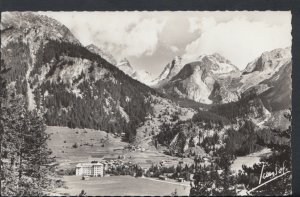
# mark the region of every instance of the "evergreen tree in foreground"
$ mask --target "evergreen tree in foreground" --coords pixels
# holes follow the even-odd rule
[[[230,156],[224,152],[220,155],[220,159],[216,163],[209,166],[204,166],[203,168],[200,164],[196,169],[196,172],[194,178],[195,179],[192,185],[190,192],[190,196],[231,196],[236,195],[236,189],[235,189],[237,177],[232,173],[230,169],[231,161]],[[221,170],[217,170],[219,167]]]
[[[0,114],[1,148],[1,196],[15,195],[32,196],[43,195],[51,185],[51,169],[50,164],[54,161],[50,156],[51,153],[47,147],[46,141],[49,137],[45,132],[45,126],[42,114],[36,111],[30,111],[26,110],[26,104],[21,96],[17,95],[13,88],[8,87],[4,77],[8,70],[5,66],[2,60],[1,62],[0,75],[0,103],[1,107]]]

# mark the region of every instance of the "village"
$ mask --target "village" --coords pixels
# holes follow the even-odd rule
[[[193,181],[195,172],[197,167],[193,164],[180,160],[177,164],[171,163],[165,160],[161,160],[155,164],[152,163],[150,167],[143,166],[137,163],[132,163],[130,155],[128,159],[124,153],[123,155],[118,155],[118,158],[114,159],[102,159],[97,161],[95,160],[88,163],[78,163],[75,168],[76,176],[82,176],[82,180],[87,180],[91,177],[103,177],[123,175],[129,175],[133,177],[143,177],[156,178],[162,180],[170,180],[180,182]],[[214,160],[209,156],[198,156],[197,161],[198,165],[200,165],[204,168],[211,165]],[[130,152],[146,152],[150,150],[137,146],[129,145],[123,149],[130,149]],[[218,170],[218,173],[221,174],[223,170]]]
[[[159,146],[156,150],[146,144],[129,144],[121,141],[122,135],[116,137],[105,132],[83,129],[79,129],[73,130],[68,128],[56,127],[48,127],[49,132],[56,141],[50,141],[49,143],[57,156],[58,165],[57,174],[61,175],[62,186],[56,190],[56,194],[73,195],[78,195],[83,189],[90,195],[97,194],[110,195],[105,189],[113,188],[116,195],[123,194],[125,187],[128,195],[138,195],[141,189],[145,194],[160,195],[159,191],[165,195],[169,195],[176,190],[178,195],[189,195],[190,188],[195,187],[195,180],[200,178],[194,176],[203,172],[203,177],[217,173],[220,178],[223,174],[223,170],[216,164],[217,157],[211,154],[199,154],[189,158],[185,157],[177,157],[170,155],[164,153],[164,148]],[[243,185],[237,185],[236,190],[238,192],[245,189]],[[160,188],[163,184],[164,191]],[[97,142],[90,139],[98,139]],[[107,140],[104,144],[102,139]],[[141,185],[135,188],[134,185]],[[57,132],[58,128],[61,132]],[[75,131],[76,135],[72,135]]]
[[[204,170],[208,174],[213,173],[212,170],[220,176],[224,171],[220,169],[216,169],[212,162],[214,158],[207,156],[197,157],[194,164],[190,164],[180,161],[175,165],[168,165],[166,161],[162,160],[157,164],[153,164],[149,167],[141,167],[141,165],[128,161],[124,155],[120,155],[117,159],[106,160],[92,161],[88,163],[78,163],[75,168],[76,169],[74,177],[79,177],[77,184],[81,183],[82,185],[89,184],[101,184],[106,182],[109,177],[109,180],[119,179],[123,177],[127,180],[132,183],[134,179],[130,179],[130,177],[135,178],[139,178],[135,180],[148,180],[160,183],[165,183],[168,185],[174,185],[177,192],[179,186],[184,188],[184,191],[188,190],[192,187],[194,187],[194,176],[196,172],[200,170]],[[237,193],[245,191],[245,185],[236,185],[235,189]],[[135,147],[135,151],[141,151],[143,152],[148,151],[139,147]],[[186,193],[179,193],[183,195]]]

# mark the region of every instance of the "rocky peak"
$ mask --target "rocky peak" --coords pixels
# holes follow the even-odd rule
[[[288,47],[288,48],[281,49],[283,48],[276,49],[262,53],[262,55],[251,62],[247,65],[243,73],[244,74],[245,74],[257,71],[262,72],[262,71],[266,71],[272,69],[276,69],[280,67],[280,66],[284,64],[291,59],[291,47]]]
[[[20,36],[24,37],[24,41],[28,43],[33,42],[38,43],[39,41],[52,40],[63,42],[67,42],[72,43],[77,45],[81,45],[79,41],[78,41],[67,27],[57,21],[53,19],[43,15],[39,15],[29,12],[2,12],[1,15],[1,28],[2,32],[1,35],[2,47],[12,40],[17,40]]]

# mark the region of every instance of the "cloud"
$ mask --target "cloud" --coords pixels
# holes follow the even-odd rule
[[[184,58],[188,60],[194,59],[202,54],[220,53],[234,64],[241,69],[244,69],[247,64],[248,63],[257,57],[263,52],[277,48],[281,48],[291,46],[291,23],[277,24],[272,25],[263,21],[256,21],[250,20],[245,17],[238,17],[226,22],[216,22],[215,18],[211,17],[203,17],[198,25],[194,24],[191,30],[196,30],[199,26],[201,34],[196,40],[186,45]]]
[[[180,51],[179,50],[179,48],[173,45],[169,47],[171,48],[170,49],[174,52]]]
[[[200,25],[199,25],[201,21],[202,20],[198,17],[191,17],[187,20],[189,20],[189,32],[192,33],[196,32],[196,31],[200,30]]]
[[[124,57],[128,58],[132,64],[151,72],[157,74],[163,70],[164,66],[177,55],[183,56],[184,63],[186,58],[192,60],[202,54],[220,53],[241,69],[245,67],[247,63],[253,60],[263,52],[276,48],[290,46],[291,44],[291,12],[281,11],[218,11],[213,12],[207,11],[178,11],[174,12],[166,11],[143,11],[101,12],[96,12],[38,12],[41,14],[47,15],[59,21],[68,27],[83,45],[94,44],[104,49],[111,54],[118,60]]]
[[[144,17],[137,12],[72,12],[74,13],[66,12],[43,12],[43,13],[60,21],[67,26],[82,43],[83,45],[94,44],[100,46],[105,49],[119,59],[124,57],[133,56],[139,56],[143,54],[147,55],[151,55],[156,49],[158,42],[159,33],[162,31],[165,23],[164,19]]]

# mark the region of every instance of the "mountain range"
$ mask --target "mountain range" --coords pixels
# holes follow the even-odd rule
[[[153,146],[145,142],[146,136],[181,154],[189,154],[197,152],[208,152],[215,150],[203,145],[205,139],[217,134],[220,140],[216,143],[221,147],[226,143],[224,136],[232,135],[228,129],[239,133],[245,128],[251,128],[257,132],[268,129],[270,124],[279,119],[272,119],[273,116],[283,116],[291,106],[291,74],[292,70],[291,53],[291,48],[279,49],[265,52],[247,65],[245,69],[241,71],[228,60],[219,54],[203,55],[191,62],[183,64],[181,58],[177,56],[167,64],[160,75],[154,81],[147,71],[135,71],[127,59],[117,62],[114,57],[96,45],[83,46],[68,28],[51,18],[27,12],[11,12],[2,14],[1,29],[1,58],[7,66],[12,68],[6,76],[10,89],[18,94],[22,94],[26,98],[28,110],[43,109],[47,125],[100,129],[118,135],[124,132],[127,140],[133,143],[139,143],[145,146]],[[249,151],[255,150],[251,144]],[[251,134],[247,133],[246,141]],[[234,147],[238,152],[240,147]]]

